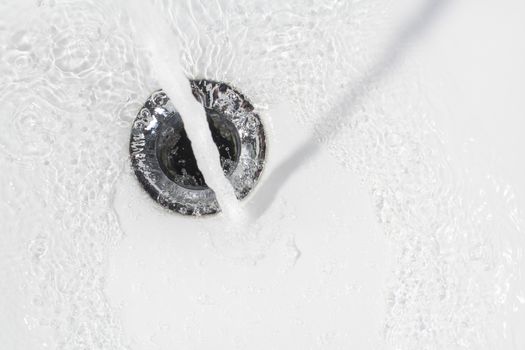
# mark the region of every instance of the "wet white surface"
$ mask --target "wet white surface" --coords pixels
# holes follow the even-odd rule
[[[153,79],[146,52],[138,47],[131,34],[136,28],[108,1],[5,1],[0,4],[0,109],[0,182],[0,342],[5,349],[171,349],[175,348],[450,349],[522,349],[525,345],[523,333],[525,290],[522,272],[524,240],[522,231],[525,188],[522,87],[525,76],[524,6],[518,1],[437,1],[407,0],[394,3],[379,1],[297,1],[286,2],[260,1],[166,1],[159,4],[174,28],[187,76],[220,80],[233,84],[251,99],[262,117],[268,138],[268,163],[259,185],[242,206],[253,220],[241,231],[221,218],[187,218],[163,210],[140,188],[129,166],[127,150],[131,123],[144,99],[159,86]]]

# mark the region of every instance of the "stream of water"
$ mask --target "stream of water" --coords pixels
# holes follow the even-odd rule
[[[214,191],[224,216],[229,219],[238,218],[240,213],[236,196],[233,188],[226,177],[221,166],[219,152],[212,138],[204,109],[200,103],[196,101],[192,94],[188,80],[179,61],[180,54],[176,44],[176,39],[164,17],[157,14],[153,4],[145,5],[142,1],[133,0],[131,1],[121,1],[121,5],[130,17],[135,28],[134,34],[139,45],[148,50],[150,57],[155,78],[166,92],[181,115],[188,136],[192,143],[192,147],[199,167],[204,176],[206,182]]]

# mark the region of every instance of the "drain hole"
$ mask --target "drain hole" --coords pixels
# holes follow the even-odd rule
[[[207,185],[203,176],[199,169],[181,117],[167,95],[161,90],[157,90],[149,97],[139,112],[132,126],[130,141],[131,163],[137,178],[143,187],[155,201],[167,208],[182,214],[196,216],[214,214],[220,210],[215,194]],[[205,109],[211,134],[220,154],[220,161],[225,174],[232,185],[239,200],[245,198],[255,186],[264,167],[266,150],[264,129],[259,117],[250,103],[243,95],[227,84],[208,80],[190,80],[193,95]]]
[[[181,119],[172,118],[173,125],[162,130],[156,141],[156,152],[160,167],[169,179],[182,187],[193,190],[200,190],[207,189],[208,187],[202,174],[198,167],[192,148],[191,142],[188,138]],[[206,109],[207,118],[213,140],[219,151],[221,165],[226,176],[230,176],[234,169],[239,159],[240,149],[240,139],[234,125],[219,114],[210,109]]]

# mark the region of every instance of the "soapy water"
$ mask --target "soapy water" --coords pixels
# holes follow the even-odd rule
[[[13,348],[92,349],[128,349],[117,315],[104,294],[109,249],[121,241],[122,233],[112,205],[118,176],[129,166],[127,149],[130,125],[146,96],[165,84],[171,84],[181,103],[194,103],[192,95],[186,100],[181,77],[163,83],[148,51],[141,49],[135,36],[141,29],[109,1],[6,1],[0,4],[0,74],[0,119],[4,128],[0,136],[0,182],[0,217],[1,221],[0,278],[11,283],[0,286],[2,309],[11,310],[13,329],[26,328],[29,335],[5,340]],[[368,84],[365,99],[361,99],[335,138],[317,140],[369,187],[376,214],[395,255],[388,287],[387,316],[384,326],[384,342],[393,348],[497,348],[508,334],[508,315],[519,307],[523,292],[520,272],[522,241],[518,239],[520,219],[511,190],[498,176],[469,180],[466,170],[452,164],[431,121],[432,115],[421,91],[425,86],[414,78],[401,83],[388,78]],[[191,1],[154,4],[167,18],[180,45],[182,71],[187,78],[204,77],[239,85],[259,108],[284,97],[295,104],[297,122],[310,128],[331,112],[347,117],[345,107],[337,108],[352,82],[364,71],[373,50],[366,41],[382,26],[387,9],[383,1],[324,2],[314,9],[300,0],[288,2]],[[235,254],[252,262],[263,258],[281,217],[290,212],[285,203],[273,202],[245,232],[234,229],[214,230],[218,217],[195,228],[208,230],[218,254]],[[198,104],[190,104],[183,116],[204,113]],[[198,163],[200,167],[218,165],[218,156]],[[25,301],[20,311],[7,307],[21,298]],[[213,146],[198,153],[206,157]],[[197,131],[195,141],[205,136]]]

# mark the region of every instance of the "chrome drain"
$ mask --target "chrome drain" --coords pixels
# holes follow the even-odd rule
[[[202,174],[199,170],[181,117],[164,91],[158,90],[149,97],[139,112],[132,126],[130,145],[131,163],[138,180],[153,199],[163,206],[182,214],[198,216],[212,214],[220,211],[214,192],[208,187]],[[205,109],[213,139],[219,150],[221,165],[226,176],[232,185],[239,200],[245,198],[255,186],[264,167],[265,153],[265,136],[262,124],[252,105],[244,96],[225,83],[203,80],[190,81],[193,94]]]

